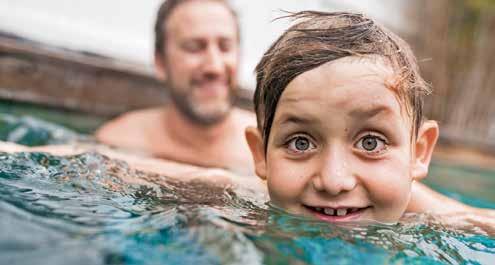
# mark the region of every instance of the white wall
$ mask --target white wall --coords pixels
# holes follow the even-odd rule
[[[121,58],[132,61],[149,63],[151,58],[152,27],[156,9],[161,1],[157,0],[86,0],[82,1],[64,0],[0,0],[0,30],[12,31],[24,36],[40,41],[74,49],[85,50]]]
[[[156,9],[162,0],[86,0],[82,1],[54,0],[0,0],[0,30],[10,31],[38,41],[78,50],[84,50],[131,61],[150,65],[152,61],[153,26]],[[288,26],[287,21],[271,21],[283,14],[280,10],[295,11],[310,9],[327,10],[351,10],[364,12],[388,25],[395,27],[406,28],[402,13],[401,1],[395,0],[313,0],[309,1],[295,0],[231,0],[234,6],[238,11],[241,23],[242,37],[242,55],[243,61],[240,72],[241,83],[249,88],[254,86],[253,69],[263,52],[276,37]]]

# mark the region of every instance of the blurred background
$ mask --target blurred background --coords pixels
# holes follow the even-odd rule
[[[96,0],[76,1],[54,0],[37,1],[33,0],[0,0],[0,112],[21,113],[50,120],[81,132],[90,132],[105,120],[127,110],[161,104],[167,100],[165,89],[153,77],[152,59],[153,37],[152,29],[159,0]],[[330,11],[345,10],[363,12],[383,23],[408,41],[417,55],[424,77],[432,84],[434,92],[427,102],[427,117],[440,121],[442,146],[461,148],[487,154],[495,154],[495,85],[495,0],[418,0],[414,1],[394,0],[314,0],[310,1],[288,0],[255,1],[232,0],[241,22],[242,52],[240,105],[250,109],[251,94],[254,84],[254,67],[267,47],[288,26],[287,21],[274,19],[284,14],[281,10],[296,11],[309,9]],[[455,154],[448,149],[445,154]]]

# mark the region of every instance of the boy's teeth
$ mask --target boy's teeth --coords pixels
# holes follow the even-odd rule
[[[329,208],[325,208],[324,210],[325,214],[330,215],[334,215],[335,211],[334,209]]]
[[[315,207],[314,210],[316,210],[318,212],[323,213],[327,215],[334,216],[345,216],[349,214],[357,212],[360,209],[358,208],[341,208],[337,209],[331,208],[325,208]]]
[[[347,214],[347,209],[337,209],[337,216],[343,216]]]

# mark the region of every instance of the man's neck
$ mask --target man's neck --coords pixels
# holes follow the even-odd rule
[[[163,116],[164,126],[163,124],[164,131],[172,140],[184,146],[191,148],[204,148],[206,144],[211,144],[216,142],[217,140],[222,139],[231,131],[232,111],[221,121],[213,125],[207,126],[195,123],[182,114],[173,104],[169,104],[164,108]]]

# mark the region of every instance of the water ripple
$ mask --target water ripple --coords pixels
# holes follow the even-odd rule
[[[403,222],[393,225],[374,224],[338,226],[288,214],[257,199],[239,195],[236,190],[199,182],[183,182],[133,170],[125,163],[110,159],[98,153],[89,153],[63,157],[40,153],[0,154],[0,254],[3,264],[173,264],[489,264],[495,260],[495,239],[487,236],[448,228],[428,216],[416,215]],[[124,179],[142,179],[144,184],[127,183]]]

